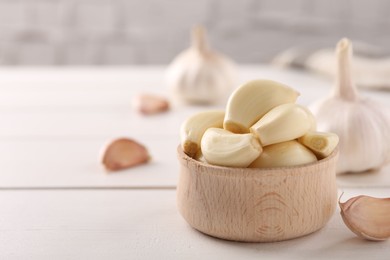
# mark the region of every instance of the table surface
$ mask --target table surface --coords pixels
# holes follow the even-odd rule
[[[178,178],[178,163],[176,159],[176,148],[179,142],[178,130],[181,122],[191,114],[211,108],[198,106],[175,106],[167,113],[151,116],[141,116],[131,108],[131,98],[138,93],[152,93],[168,95],[164,83],[164,67],[149,67],[69,68],[0,68],[0,163],[2,167],[0,174],[0,259],[212,259],[216,258],[233,259],[282,259],[331,259],[388,259],[390,252],[390,241],[375,243],[359,239],[345,227],[337,210],[331,220],[323,229],[309,236],[284,242],[270,243],[240,243],[221,240],[204,235],[190,228],[176,210],[175,189]],[[296,71],[285,71],[261,65],[240,66],[240,83],[255,78],[268,78],[280,81],[294,87],[302,94],[297,102],[306,105],[327,95],[332,84],[329,80]],[[152,157],[151,163],[112,174],[107,174],[99,163],[100,148],[111,139],[123,136],[136,139],[148,147]],[[380,197],[390,197],[390,165],[377,172],[338,176],[339,191],[345,192],[343,199],[362,194]],[[360,91],[390,109],[390,92]]]

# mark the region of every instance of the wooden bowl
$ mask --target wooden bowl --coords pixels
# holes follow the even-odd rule
[[[177,200],[179,211],[186,221],[194,228],[209,235],[228,240],[252,242],[268,242],[285,240],[300,237],[318,230],[326,224],[334,212],[337,202],[337,191],[335,170],[339,151],[334,151],[329,157],[314,163],[299,166],[261,169],[249,168],[232,168],[215,166],[196,161],[185,154],[179,146],[178,151],[178,158],[180,162],[180,175],[177,190]]]

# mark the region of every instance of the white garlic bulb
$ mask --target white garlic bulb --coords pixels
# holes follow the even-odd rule
[[[348,39],[342,39],[337,45],[336,52],[338,59],[338,78],[333,93],[329,96],[313,104],[310,108],[316,117],[318,130],[328,132],[336,133],[339,137],[339,143],[340,155],[337,168],[337,173],[352,172],[360,172],[380,168],[390,160],[390,122],[388,117],[385,112],[386,109],[374,102],[359,96],[355,85],[352,79],[351,74],[352,45]]]
[[[225,102],[236,83],[236,69],[234,63],[225,56],[216,52],[211,50],[208,45],[203,27],[198,26],[193,29],[192,34],[192,46],[178,55],[169,66],[166,73],[166,78],[167,84],[172,94],[174,101],[179,103],[196,104],[214,104],[220,102]]]

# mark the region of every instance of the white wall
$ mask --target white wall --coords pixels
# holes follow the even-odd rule
[[[68,64],[146,64],[167,63],[189,43],[188,35],[190,27],[197,23],[203,23],[209,30],[212,45],[240,63],[266,62],[278,52],[292,45],[333,45],[340,37],[347,36],[353,39],[367,42],[388,49],[390,45],[390,1],[382,0],[234,0],[45,0],[0,0],[0,64],[9,64],[61,65]]]

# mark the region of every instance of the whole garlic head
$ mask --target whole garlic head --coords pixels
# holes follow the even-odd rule
[[[379,168],[390,161],[390,122],[388,117],[385,112],[387,110],[374,102],[358,96],[357,90],[350,74],[351,70],[352,45],[348,39],[342,39],[337,45],[336,52],[338,59],[338,79],[333,92],[330,96],[318,101],[309,107],[316,117],[318,130],[328,132],[336,133],[339,137],[339,147],[340,155],[337,168],[337,173],[350,172],[360,172]]]
[[[192,46],[178,55],[169,66],[166,73],[166,79],[168,87],[172,93],[173,99],[179,103],[198,104],[213,104],[225,101],[235,85],[236,81],[236,69],[234,63],[225,56],[211,50],[208,45],[203,27],[198,26],[193,29],[192,34]]]

